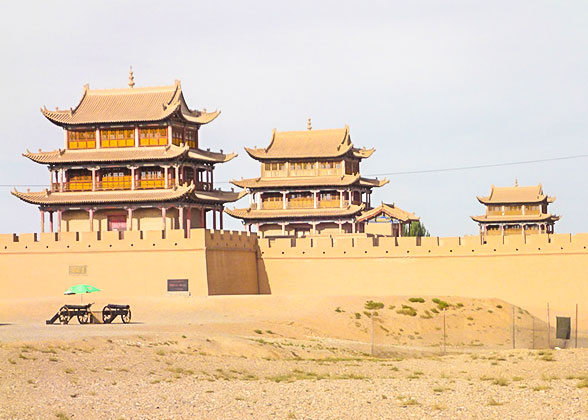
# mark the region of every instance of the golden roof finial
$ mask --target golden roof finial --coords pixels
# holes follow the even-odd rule
[[[130,66],[129,77],[129,81],[128,86],[131,88],[133,88],[135,84],[134,79],[133,71],[132,66]]]
[[[515,182],[514,186],[517,187],[518,187],[518,179],[519,178],[515,177]]]
[[[307,123],[307,128],[308,130],[312,130],[311,118],[309,116]]]

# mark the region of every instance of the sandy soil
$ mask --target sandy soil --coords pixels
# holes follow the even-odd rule
[[[270,419],[327,419],[430,418],[577,419],[588,418],[588,350],[561,350],[529,349],[546,345],[545,325],[521,308],[514,307],[517,348],[512,350],[512,306],[503,301],[440,297],[442,303],[434,303],[431,297],[409,301],[409,297],[305,297],[237,296],[204,298],[121,299],[133,306],[133,323],[104,325],[44,325],[44,321],[67,299],[0,303],[0,392],[0,419]],[[443,315],[445,319],[447,353],[443,353]],[[372,316],[374,328],[374,357],[371,342]],[[369,299],[375,302],[369,311],[365,307]],[[443,301],[450,305],[442,314]]]

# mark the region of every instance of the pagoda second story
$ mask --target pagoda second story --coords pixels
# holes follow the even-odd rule
[[[225,210],[231,216],[241,219],[250,231],[253,225],[261,235],[282,236],[299,236],[309,234],[324,234],[363,231],[363,224],[356,221],[356,217],[370,207],[372,188],[385,185],[388,181],[360,177],[360,162],[373,154],[374,149],[360,149],[353,146],[348,126],[340,129],[313,130],[309,119],[307,131],[280,132],[274,131],[269,145],[265,148],[245,148],[248,154],[261,163],[260,177],[230,181],[245,190],[249,196],[250,204],[247,208]]]
[[[132,71],[129,77],[129,89],[92,90],[86,84],[82,98],[76,107],[66,110],[41,110],[44,116],[64,131],[64,147],[53,151],[33,153],[29,151],[23,155],[33,161],[47,166],[50,174],[48,188],[39,192],[12,192],[15,196],[26,202],[39,206],[41,213],[41,231],[45,231],[46,215],[49,220],[49,231],[104,231],[184,229],[189,236],[190,228],[206,227],[207,213],[212,213],[212,228],[223,228],[223,204],[239,199],[237,192],[215,190],[213,172],[215,165],[232,159],[237,155],[200,149],[199,129],[214,120],[220,112],[190,110],[185,102],[180,83],[161,87],[135,88]]]
[[[486,205],[486,214],[481,216],[472,216],[473,220],[479,224],[481,238],[497,235],[503,236],[508,235],[517,235],[553,233],[555,222],[559,220],[560,216],[552,215],[548,210],[548,205],[555,201],[555,197],[546,196],[543,192],[542,185],[532,186],[519,186],[517,181],[513,187],[496,187],[492,184],[490,195],[485,197],[477,197],[480,203]]]

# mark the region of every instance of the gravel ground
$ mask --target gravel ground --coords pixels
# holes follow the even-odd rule
[[[411,356],[398,354],[388,358],[374,358],[329,339],[300,340],[269,333],[245,335],[183,335],[173,332],[152,332],[147,336],[84,337],[79,339],[35,342],[4,342],[0,347],[0,419],[374,419],[439,419],[588,419],[588,350],[503,350],[456,354]]]

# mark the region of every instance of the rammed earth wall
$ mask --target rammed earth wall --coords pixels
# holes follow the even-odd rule
[[[568,234],[492,237],[483,245],[478,237],[413,238],[371,237],[351,234],[331,237],[259,239],[253,234],[192,229],[189,240],[180,231],[169,230],[163,239],[161,231],[126,231],[123,238],[117,232],[89,233],[36,234],[0,235],[0,298],[58,297],[71,284],[87,283],[103,289],[106,296],[166,296],[168,279],[188,279],[190,295],[241,294],[392,295],[451,295],[477,297],[496,297],[541,312],[548,301],[554,309],[569,309],[576,303],[588,303],[588,234]]]
[[[257,247],[256,236],[241,232],[213,232],[202,229],[193,229],[189,238],[184,238],[181,230],[172,230],[167,232],[164,239],[161,231],[126,231],[123,238],[118,232],[70,232],[57,235],[53,233],[10,235],[0,235],[0,298],[54,297],[59,295],[71,285],[80,283],[93,285],[105,291],[100,297],[115,296],[166,296],[168,279],[188,279],[189,293],[193,295],[257,293],[256,253]],[[238,275],[238,281],[231,281]]]

